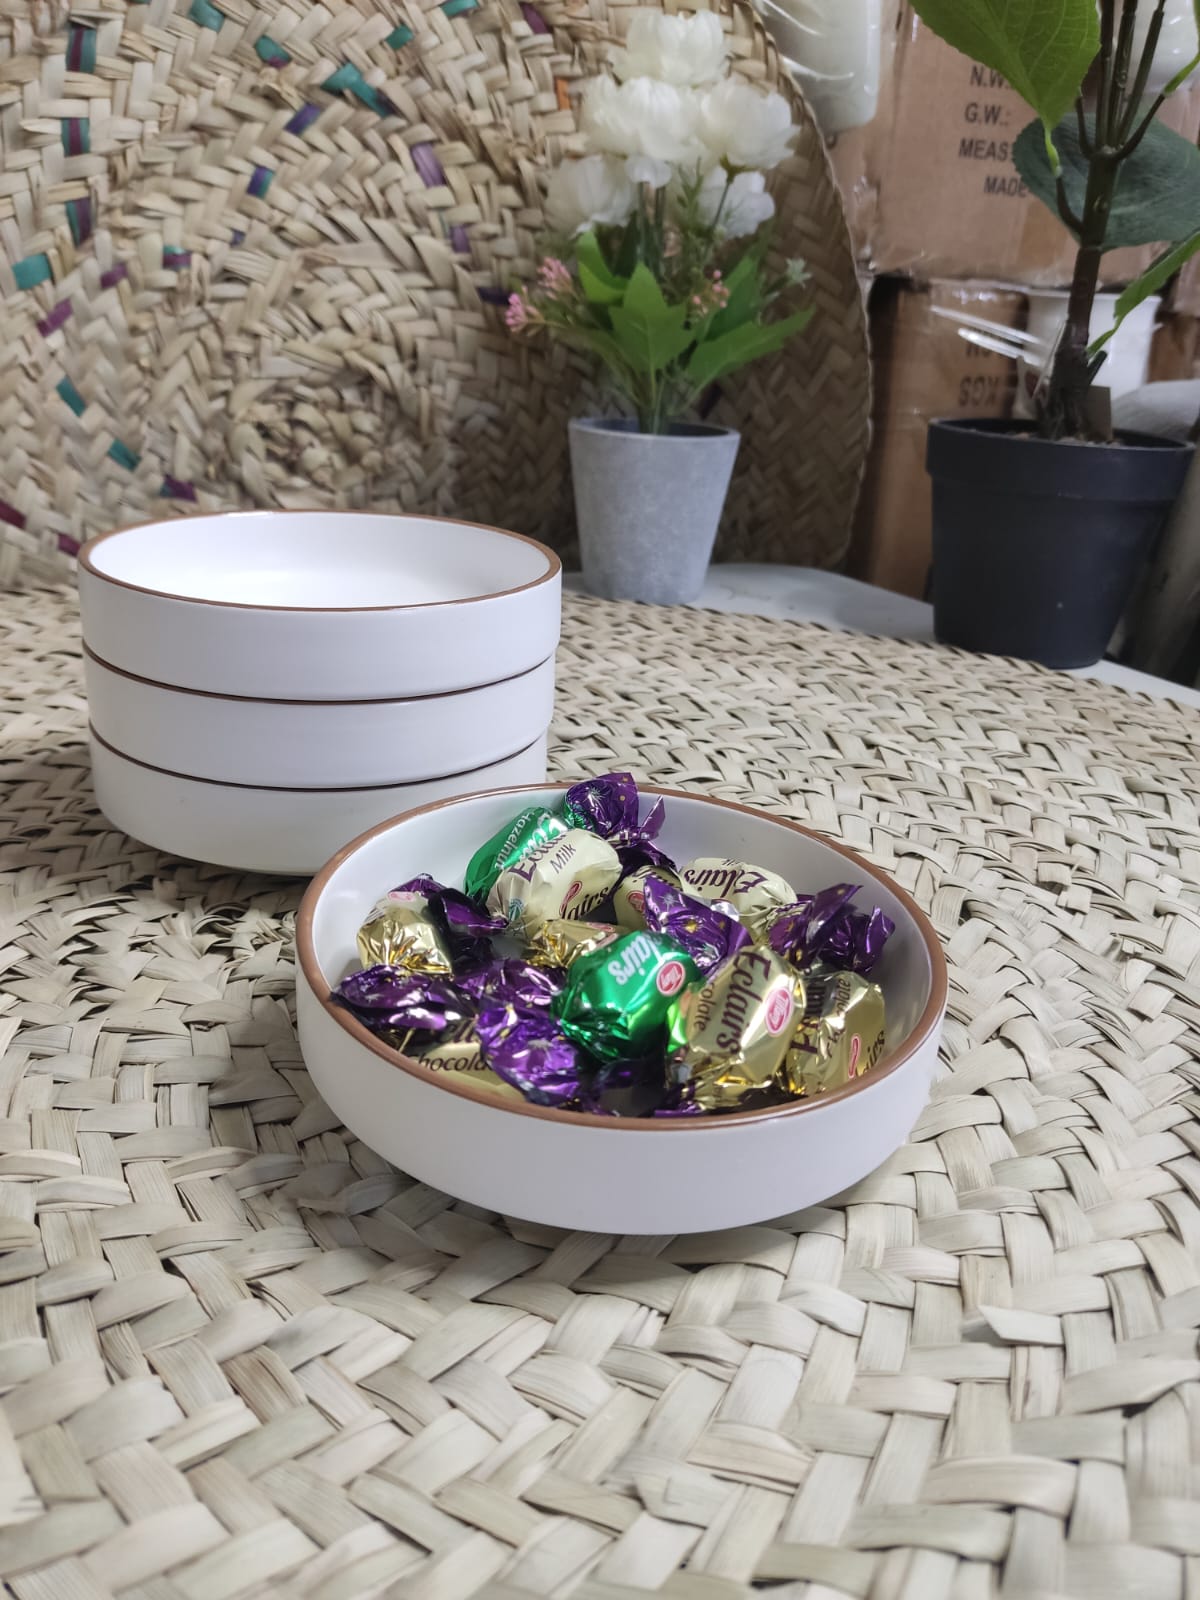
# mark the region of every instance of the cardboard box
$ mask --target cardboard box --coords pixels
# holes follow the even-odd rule
[[[1046,287],[1070,284],[1075,245],[1061,221],[1028,192],[1011,162],[1012,143],[1032,118],[1029,109],[998,73],[973,63],[932,34],[906,4],[885,0],[891,7],[892,70],[885,77],[878,113],[869,126],[838,137],[830,149],[860,260],[875,274],[899,273],[922,279],[985,278]],[[1156,249],[1115,252],[1105,261],[1104,284],[1125,284],[1155,258]],[[1193,139],[1200,128],[1200,91],[1176,97],[1163,119]]]
[[[936,283],[921,289],[892,279],[877,282],[871,300],[871,331],[875,378],[873,440],[848,563],[849,573],[878,586],[923,599],[931,560],[931,487],[925,468],[926,433],[931,419],[949,416],[1005,416],[1011,414],[1017,383],[1015,362],[962,339],[956,323],[938,312],[979,317],[1006,327],[1020,327],[1027,307],[1022,293],[977,283]]]

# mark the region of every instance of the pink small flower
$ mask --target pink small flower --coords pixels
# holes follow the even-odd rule
[[[539,269],[539,278],[543,291],[552,298],[560,298],[571,293],[573,289],[573,280],[570,271],[564,263],[557,258],[546,258]]]
[[[722,277],[722,273],[720,269],[714,269],[711,274],[711,277],[714,283],[718,283]]]
[[[510,331],[516,332],[522,330],[528,326],[531,319],[530,308],[520,292],[514,292],[509,298],[505,315],[505,322]]]

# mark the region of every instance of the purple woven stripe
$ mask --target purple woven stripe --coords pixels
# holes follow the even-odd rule
[[[66,154],[73,156],[86,153],[85,142],[85,135],[88,125],[87,119],[72,118],[64,119],[63,126]]]
[[[64,325],[74,312],[70,300],[63,300],[57,303],[49,315],[37,323],[39,332],[44,336],[48,337]]]
[[[69,202],[67,209],[73,237],[76,244],[81,244],[91,237],[94,229],[94,220],[90,198],[82,198],[76,202]]]
[[[521,9],[524,19],[534,34],[548,34],[550,29],[540,11],[526,0],[522,0]]]
[[[66,534],[60,533],[57,537],[57,547],[60,552],[73,556],[77,555],[80,548],[80,542]]]
[[[24,529],[26,525],[26,517],[14,507],[0,499],[0,520],[20,529]]]
[[[128,267],[123,263],[119,263],[102,273],[100,280],[100,289],[108,289],[128,277]]]
[[[66,54],[66,66],[69,71],[80,72],[84,71],[83,58],[84,30],[80,25],[69,27]]]
[[[510,291],[498,286],[485,285],[478,289],[478,297],[482,303],[498,306],[507,306],[510,296]]]
[[[196,501],[196,492],[193,484],[183,480],[178,480],[169,475],[165,475],[160,493],[162,497],[192,501]]]
[[[162,263],[164,269],[174,271],[181,271],[190,266],[191,258],[191,252],[177,247],[163,246]]]
[[[452,247],[455,253],[462,254],[469,254],[471,247],[467,228],[463,225],[453,225],[449,230],[449,235]]]
[[[311,103],[307,103],[299,108],[285,126],[285,132],[297,136],[302,135],[320,115],[321,107]]]
[[[239,246],[244,242],[246,235],[245,230],[233,229],[231,237],[231,244],[235,247]]]
[[[421,142],[410,147],[414,164],[426,187],[432,187],[445,185],[445,173],[432,144],[428,142]]]

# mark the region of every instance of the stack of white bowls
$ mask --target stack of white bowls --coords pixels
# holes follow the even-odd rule
[[[263,511],[179,519],[122,530],[91,541],[80,555],[80,586],[94,778],[98,803],[111,822],[140,841],[201,861],[265,872],[309,874],[358,833],[408,809],[470,792],[544,780],[561,610],[561,568],[554,553],[527,538],[480,525],[422,517],[365,513]]]

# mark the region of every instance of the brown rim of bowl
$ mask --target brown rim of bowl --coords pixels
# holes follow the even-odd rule
[[[639,785],[640,793],[672,799],[692,800],[773,822],[829,848],[889,890],[911,915],[924,942],[931,969],[930,996],[920,1018],[898,1049],[863,1078],[816,1098],[755,1111],[686,1118],[614,1118],[508,1101],[470,1083],[426,1071],[417,1061],[386,1045],[344,1009],[330,1002],[330,986],[316,958],[312,937],[314,907],[334,873],[369,840],[391,829],[399,821],[482,797],[538,795],[571,787],[563,782],[486,791],[429,804],[367,830],[344,847],[311,881],[301,901],[296,920],[296,952],[304,978],[321,1007],[350,1037],[387,1063],[428,1085],[504,1113],[528,1116],[572,1126],[588,1126],[635,1132],[718,1131],[722,1127],[804,1115],[858,1094],[900,1069],[931,1038],[948,1001],[948,974],[941,944],[926,914],[900,885],[851,850],[798,823],[735,802],[653,785]]]
[[[103,737],[89,720],[88,728],[89,736],[111,754],[128,763],[175,780],[237,790],[248,790],[288,795],[343,794],[408,789],[468,777],[526,754],[548,735],[542,734],[517,751],[477,767],[434,777],[393,782],[352,786],[280,786],[242,783],[199,776],[162,768],[120,750]]]
[[[309,699],[297,700],[223,693],[177,685],[150,678],[116,666],[98,655],[83,641],[82,654],[106,671],[121,678],[167,692],[234,702],[275,706],[326,707],[408,704],[425,701],[446,699],[479,692],[517,681],[539,671],[556,658],[554,652],[531,666],[504,678],[462,688],[410,696],[388,696],[383,698],[318,700]]]
[[[118,588],[190,605],[206,605],[228,609],[299,614],[360,614],[415,611],[455,605],[469,605],[491,599],[509,597],[550,582],[562,575],[561,560],[549,547],[525,535],[464,519],[388,512],[333,511],[316,508],[287,511],[267,509],[201,513],[197,517],[223,519],[277,514],[289,516],[388,517],[400,522],[433,522],[474,528],[532,546],[547,558],[547,571],[541,576],[514,588],[446,600],[394,605],[355,606],[285,606],[213,599],[164,591],[118,578],[99,569],[93,562],[93,552],[106,541],[143,529],[196,520],[188,517],[156,519],[113,530],[89,540],[78,553],[77,563],[94,578]]]

